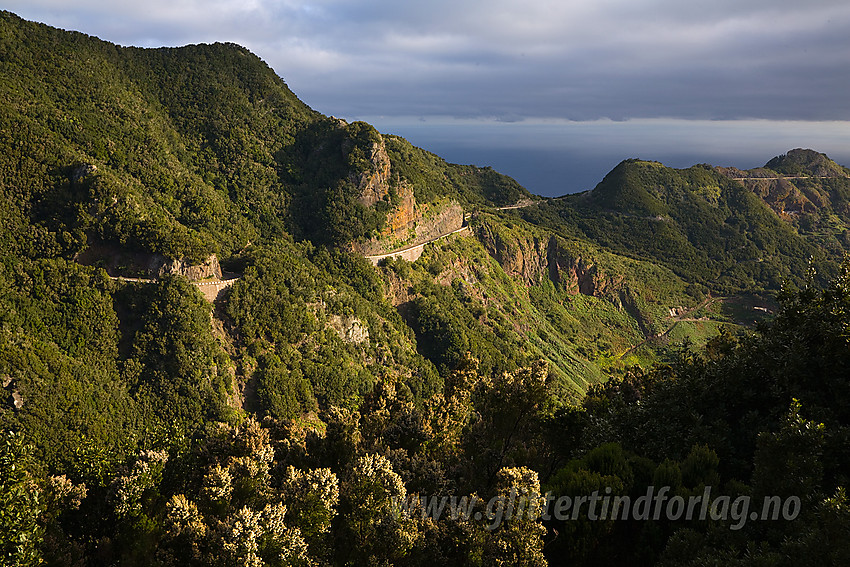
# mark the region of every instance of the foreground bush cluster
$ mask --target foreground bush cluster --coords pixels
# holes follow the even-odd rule
[[[440,392],[418,400],[402,382],[379,380],[355,409],[333,406],[286,420],[237,414],[223,420],[149,430],[121,459],[79,444],[55,452],[77,454],[73,469],[43,460],[21,434],[7,429],[1,446],[2,550],[7,560],[62,565],[95,564],[302,565],[347,564],[543,565],[576,564],[811,565],[840,564],[848,559],[848,411],[845,404],[850,348],[850,279],[844,275],[823,291],[808,288],[785,297],[782,310],[771,325],[745,337],[720,336],[699,352],[683,348],[677,361],[644,374],[641,370],[591,389],[580,406],[559,405],[549,395],[545,364],[489,376],[480,374],[476,360],[468,358],[446,375]],[[802,511],[794,521],[751,522],[730,530],[730,520],[659,521],[570,519],[549,521],[517,516],[494,525],[486,518],[399,514],[397,503],[411,497],[472,495],[481,501],[512,492],[576,497],[611,488],[614,494],[641,496],[649,486],[665,486],[684,498],[709,488],[727,495],[799,497]]]

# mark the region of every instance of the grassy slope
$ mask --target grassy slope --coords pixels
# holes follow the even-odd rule
[[[420,260],[413,264],[402,261],[388,262],[381,270],[393,300],[418,332],[420,345],[435,338],[417,327],[416,312],[409,309],[420,297],[438,296],[444,308],[444,319],[467,331],[458,340],[482,361],[482,367],[508,369],[539,357],[549,361],[559,397],[575,400],[588,386],[627,369],[630,364],[649,365],[667,354],[667,345],[682,341],[681,333],[661,345],[651,341],[648,347],[634,352],[632,348],[683,323],[676,323],[669,314],[670,309],[695,307],[700,299],[688,295],[689,286],[669,269],[609,252],[585,240],[558,236],[544,229],[500,215],[482,214],[471,222],[475,238],[454,238],[428,247]],[[581,290],[569,279],[569,264],[580,261],[592,275],[595,291]],[[720,332],[718,325],[708,324],[694,338],[697,345]],[[512,353],[512,358],[499,363],[499,353]],[[556,262],[561,266],[558,276],[551,271]],[[719,313],[705,316],[714,319],[722,319]]]

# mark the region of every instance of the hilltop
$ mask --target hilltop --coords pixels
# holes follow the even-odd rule
[[[201,260],[213,252],[225,259],[250,244],[289,235],[323,244],[341,244],[388,232],[401,232],[414,226],[415,208],[442,199],[464,204],[509,204],[529,194],[512,180],[485,169],[452,165],[397,138],[385,138],[367,123],[348,123],[321,115],[304,105],[263,61],[238,45],[221,44],[155,49],[121,48],[78,33],[68,33],[2,13],[3,84],[1,88],[4,202],[0,217],[6,227],[1,250],[28,256],[60,255],[68,258],[84,250],[91,239],[174,259]]]
[[[768,161],[764,167],[746,171],[729,168],[717,168],[719,172],[740,182],[762,199],[783,220],[795,227],[801,235],[836,253],[850,245],[850,174],[850,170],[832,161],[824,154],[812,150],[796,149]]]
[[[812,260],[827,274],[836,274],[836,261],[848,247],[847,216],[847,198],[850,182],[845,169],[818,152],[794,150],[767,163],[779,169],[762,168],[746,172],[704,164],[678,170],[656,162],[625,160],[616,167],[591,191],[550,201],[543,207],[525,209],[522,214],[526,220],[555,228],[562,227],[619,253],[662,263],[684,279],[720,293],[779,289],[784,282],[800,285]],[[801,169],[800,163],[809,163],[809,169]]]

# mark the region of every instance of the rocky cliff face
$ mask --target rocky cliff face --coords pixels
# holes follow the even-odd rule
[[[370,157],[371,167],[354,180],[357,184],[359,192],[358,202],[367,207],[373,207],[385,200],[394,192],[393,201],[395,205],[388,213],[385,226],[379,238],[352,244],[352,249],[366,255],[382,254],[400,246],[410,246],[426,242],[462,227],[464,220],[463,208],[455,202],[441,203],[435,206],[417,204],[412,186],[403,180],[396,180],[394,187],[390,184],[392,173],[390,160],[382,136],[379,141],[373,144]]]
[[[368,171],[362,173],[358,179],[354,180],[357,184],[360,194],[358,199],[361,204],[367,207],[373,207],[378,203],[386,199],[391,194],[391,164],[382,136],[379,141],[373,144],[370,156],[371,166]],[[415,227],[419,217],[412,186],[404,182],[399,182],[396,188],[396,206],[388,215],[384,231],[384,236],[398,235]]]
[[[9,376],[5,375],[0,378],[2,384],[2,388],[3,400],[8,407],[16,411],[20,410],[24,406],[24,401],[22,396],[18,390],[17,381]]]
[[[337,333],[344,342],[351,344],[361,344],[369,341],[369,334],[368,327],[359,319],[355,317],[344,317],[337,315],[330,315],[329,320],[329,324]]]
[[[539,283],[544,276],[563,286],[571,294],[582,294],[592,296],[603,296],[618,279],[601,273],[598,267],[593,261],[571,251],[561,244],[557,237],[551,236],[543,238],[533,237],[506,238],[486,224],[482,224],[476,230],[476,234],[490,254],[502,267],[506,273],[528,285]]]
[[[370,159],[372,166],[369,171],[362,173],[359,178],[354,180],[357,184],[360,195],[358,201],[366,207],[372,207],[386,197],[390,191],[391,164],[382,138],[379,142],[372,144]]]
[[[213,278],[219,280],[223,277],[219,263],[215,254],[211,254],[206,261],[200,264],[190,264],[185,260],[169,260],[161,256],[156,256],[151,260],[149,271],[160,277],[168,275],[180,275],[185,277],[192,281],[202,280],[208,278]]]
[[[605,293],[614,281],[601,273],[597,265],[590,260],[572,254],[560,246],[556,237],[551,237],[548,242],[546,253],[548,275],[553,282],[563,285],[572,294],[580,294],[592,296],[600,296]]]
[[[397,235],[415,227],[419,217],[413,192],[413,187],[406,183],[400,183],[397,190],[399,205],[389,214],[386,225],[383,232],[385,236]]]
[[[569,294],[591,296],[609,301],[618,309],[626,311],[637,323],[645,337],[649,337],[655,334],[653,319],[650,313],[641,308],[642,303],[621,274],[607,273],[591,258],[584,257],[579,251],[571,248],[567,242],[555,236],[538,237],[529,236],[504,235],[485,223],[476,227],[476,235],[490,254],[508,275],[528,286],[534,285],[546,278],[559,285]]]
[[[464,222],[464,213],[462,207],[454,201],[441,205],[436,210],[432,209],[422,214],[416,227],[416,242],[426,242],[456,230],[462,227]]]

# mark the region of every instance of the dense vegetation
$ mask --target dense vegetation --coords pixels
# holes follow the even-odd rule
[[[827,239],[796,229],[794,225],[781,219],[758,194],[709,166],[699,165],[683,170],[676,170],[655,162],[626,160],[609,173],[593,191],[565,197],[538,207],[521,210],[527,221],[557,229],[566,226],[572,235],[589,239],[619,253],[661,263],[689,282],[719,293],[732,294],[744,291],[776,290],[785,282],[800,284],[811,261],[819,265],[823,277],[835,276],[843,249],[843,227],[834,229]],[[794,180],[801,184],[816,184],[831,194],[829,185],[847,186],[850,180],[843,178]]]
[[[30,256],[72,256],[94,238],[172,257],[201,258],[213,251],[226,258],[249,243],[290,234],[324,243],[342,243],[368,234],[381,226],[381,209],[365,208],[358,200],[358,176],[374,167],[370,159],[372,147],[381,137],[370,125],[327,118],[304,106],[264,62],[237,45],[222,44],[156,49],[121,48],[78,33],[68,33],[2,13],[2,70],[0,132],[3,203],[0,216],[6,229],[0,250]],[[423,180],[446,175],[438,194],[484,203],[511,203],[528,192],[489,169],[453,166],[395,139],[391,145],[398,176],[415,185],[423,202],[438,193],[426,189]],[[398,152],[414,152],[419,158],[407,164]]]
[[[322,116],[303,104],[263,62],[239,46],[222,44],[151,50],[121,47],[0,13],[0,434],[0,565],[53,565],[787,565],[845,564],[848,560],[847,470],[850,279],[839,267],[849,215],[846,170],[818,153],[795,150],[746,175],[789,175],[813,208],[784,217],[774,198],[705,165],[679,171],[632,159],[621,164],[592,192],[505,212],[493,208],[532,197],[522,186],[488,168],[454,165],[370,126]],[[718,494],[801,498],[800,516],[794,521],[628,521],[487,516],[492,497],[587,496],[595,490],[634,497],[662,484],[684,499],[711,486]],[[420,204],[458,202],[469,213],[469,235],[431,243],[417,262],[389,259],[374,267],[347,246],[384,231],[404,188]],[[179,274],[135,282],[111,278],[156,257],[196,264],[214,253],[238,279],[213,302],[205,301],[194,282]],[[463,497],[467,513],[423,514],[413,499]],[[371,202],[363,193],[382,183],[387,193]],[[754,330],[753,320],[776,315]]]
[[[408,564],[617,564],[738,564],[805,565],[842,564],[847,556],[848,419],[846,408],[850,315],[850,276],[844,275],[822,292],[810,287],[785,297],[778,317],[758,333],[737,338],[724,334],[697,352],[684,349],[673,363],[647,373],[636,371],[590,390],[580,407],[557,404],[550,395],[545,366],[536,365],[494,375],[484,374],[470,357],[447,374],[444,389],[421,403],[401,383],[380,379],[355,410],[334,406],[308,421],[267,418],[260,424],[249,416],[226,426],[213,415],[188,438],[183,427],[155,432],[126,453],[76,439],[71,464],[29,452],[18,434],[9,433],[0,449],[0,481],[3,485],[3,549],[9,558],[44,557],[50,564],[74,564],[86,557],[93,562],[230,564],[401,563]],[[514,489],[540,493],[541,487],[554,497],[584,495],[611,487],[615,494],[639,497],[651,486],[666,486],[683,498],[703,493],[705,486],[729,495],[800,497],[802,510],[796,520],[733,522],[727,518],[684,523],[669,521],[549,521],[506,520],[495,530],[487,519],[425,519],[418,513],[397,516],[392,505],[411,494],[436,495],[475,494],[484,501]],[[181,396],[149,408],[154,411],[194,403]],[[129,391],[126,400],[139,412],[148,397]],[[174,345],[178,332],[161,339]],[[162,369],[179,376],[180,367]]]

